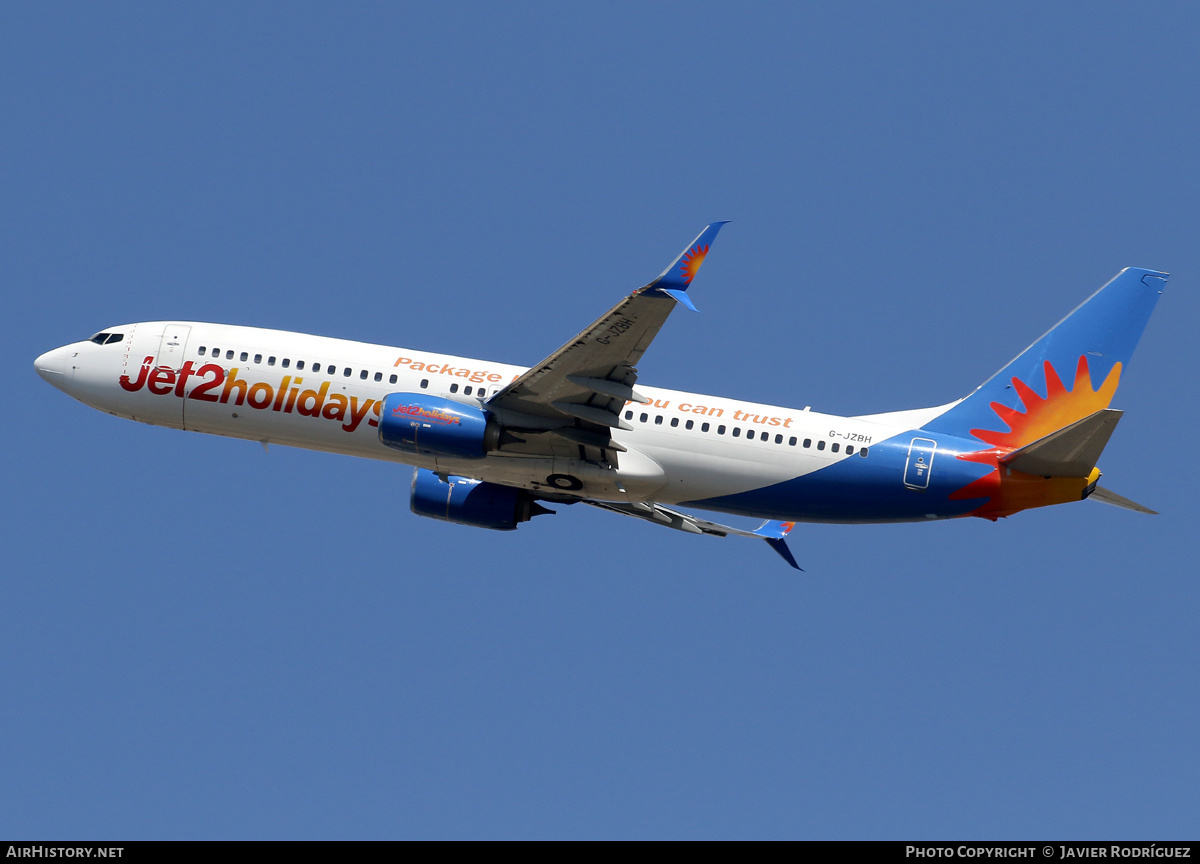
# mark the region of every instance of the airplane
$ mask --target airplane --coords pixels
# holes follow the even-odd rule
[[[797,522],[861,523],[920,522],[972,516],[995,521],[1023,510],[1091,498],[1141,513],[1155,512],[1099,486],[1098,460],[1123,413],[1108,406],[1169,276],[1161,271],[1127,267],[969,396],[937,407],[847,417],[640,385],[638,365],[675,306],[697,309],[687,292],[724,222],[713,222],[657,278],[636,290],[542,361],[529,367],[276,330],[198,322],[160,321],[117,325],[37,357],[34,369],[48,382],[89,407],[148,424],[413,465],[410,507],[417,515],[475,527],[509,531],[558,504],[584,504],[693,534],[760,538],[795,569],[801,569],[785,540]],[[752,531],[703,519],[680,507],[765,519]]]

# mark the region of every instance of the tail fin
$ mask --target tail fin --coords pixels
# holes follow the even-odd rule
[[[977,390],[924,425],[923,429],[965,437],[972,436],[996,447],[1021,448],[1109,407],[1117,386],[1164,287],[1167,273],[1137,268],[1126,268]]]

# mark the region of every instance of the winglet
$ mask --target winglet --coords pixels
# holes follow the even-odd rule
[[[726,221],[710,223],[697,237],[655,280],[644,287],[643,291],[657,290],[669,296],[694,311],[698,311],[685,292],[701,266],[717,234]]]
[[[793,568],[805,572],[799,566],[786,544],[785,538],[794,526],[794,522],[769,521],[762,525],[752,533],[757,536],[763,537],[770,546],[776,552]]]

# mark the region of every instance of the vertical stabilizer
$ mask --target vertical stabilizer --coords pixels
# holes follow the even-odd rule
[[[973,393],[924,425],[923,429],[964,437],[973,436],[995,447],[1020,448],[1109,407],[1122,375],[1164,287],[1168,274],[1139,268],[1126,268]]]

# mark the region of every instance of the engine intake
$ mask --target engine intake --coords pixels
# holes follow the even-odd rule
[[[414,393],[393,393],[384,398],[379,425],[379,438],[384,445],[409,454],[439,457],[472,459],[481,458],[499,446],[501,427],[492,415],[480,409],[440,397]]]
[[[511,530],[536,515],[555,512],[539,505],[528,492],[497,484],[450,475],[445,482],[431,470],[417,468],[414,472],[411,495],[411,511],[418,515],[454,523],[496,530]]]

